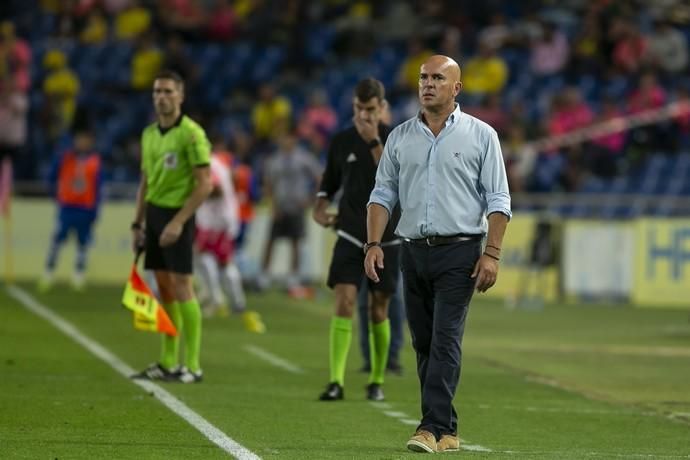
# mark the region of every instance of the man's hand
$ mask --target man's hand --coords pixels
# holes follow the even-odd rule
[[[337,215],[326,211],[315,208],[314,209],[312,216],[315,222],[320,225],[324,227],[333,227],[337,222]]]
[[[177,222],[173,219],[165,226],[160,236],[159,241],[159,245],[162,247],[166,247],[171,245],[175,243],[179,238],[182,232],[183,226]]]
[[[140,229],[132,229],[132,251],[136,254],[145,247],[145,233],[143,229],[139,228]]]
[[[365,257],[364,266],[366,274],[371,280],[377,283],[379,282],[379,277],[377,273],[376,269],[384,269],[384,254],[382,248],[379,246],[372,246],[367,252]]]
[[[368,143],[374,140],[379,138],[378,125],[372,121],[363,119],[355,115],[353,118],[353,122],[356,129],[358,133],[366,143]]]
[[[485,292],[495,284],[497,278],[498,268],[498,261],[488,256],[483,254],[477,262],[471,277],[476,280],[475,287],[479,293]]]

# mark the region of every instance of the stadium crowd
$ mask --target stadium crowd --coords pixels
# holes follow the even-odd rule
[[[656,124],[598,137],[572,147],[535,152],[526,146],[534,139],[563,134],[610,119],[661,106],[688,96],[688,43],[690,39],[690,6],[684,1],[585,0],[504,2],[495,0],[321,1],[297,0],[36,0],[32,2],[3,2],[3,20],[0,30],[0,99],[13,102],[0,104],[0,142],[4,149],[12,149],[17,179],[42,180],[47,177],[52,157],[70,145],[74,116],[82,112],[91,122],[103,160],[105,181],[136,181],[139,161],[138,142],[142,128],[152,119],[150,89],[154,76],[165,67],[179,72],[187,81],[184,110],[205,127],[215,145],[228,150],[260,175],[265,160],[289,136],[296,134],[303,147],[322,159],[333,131],[350,123],[352,86],[361,78],[370,75],[386,84],[393,125],[417,112],[416,93],[419,64],[434,52],[454,57],[462,66],[464,87],[459,99],[463,110],[491,124],[500,134],[512,191],[578,191],[590,176],[609,178],[635,172],[651,151],[673,154],[690,150],[690,113]]]

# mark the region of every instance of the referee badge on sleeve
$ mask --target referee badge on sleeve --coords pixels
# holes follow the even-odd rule
[[[173,152],[168,152],[164,154],[164,167],[167,169],[175,169],[177,166],[178,162],[177,153]]]

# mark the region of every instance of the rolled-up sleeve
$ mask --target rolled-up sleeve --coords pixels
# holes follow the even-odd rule
[[[504,163],[499,140],[496,132],[492,130],[488,139],[486,152],[482,166],[480,181],[485,193],[487,204],[487,216],[495,212],[499,212],[506,215],[509,219],[512,217],[511,204],[506,171]]]
[[[375,184],[374,188],[371,193],[367,207],[373,203],[378,204],[386,208],[390,217],[398,201],[399,169],[399,164],[395,154],[395,140],[392,132],[384,147],[383,153],[377,169]]]

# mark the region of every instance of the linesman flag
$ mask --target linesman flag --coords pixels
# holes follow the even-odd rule
[[[164,309],[157,300],[149,287],[138,273],[135,260],[132,266],[131,272],[123,294],[122,301],[123,306],[133,312],[134,328],[139,330],[164,333],[170,336],[177,336],[178,333],[176,328]]]

